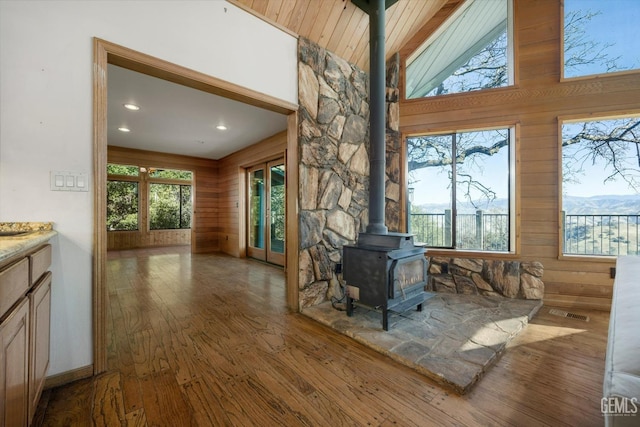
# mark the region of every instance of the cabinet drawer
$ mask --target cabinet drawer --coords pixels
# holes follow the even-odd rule
[[[0,318],[4,316],[9,309],[23,296],[25,295],[30,286],[29,277],[29,260],[25,258],[0,272]]]
[[[51,263],[51,245],[47,244],[40,249],[29,256],[30,262],[30,283],[31,285],[35,284],[42,275],[48,270]]]

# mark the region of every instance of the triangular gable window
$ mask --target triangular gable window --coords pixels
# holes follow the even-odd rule
[[[467,0],[455,14],[407,60],[406,95],[407,99],[478,90],[512,85],[513,77],[510,43],[511,0]]]

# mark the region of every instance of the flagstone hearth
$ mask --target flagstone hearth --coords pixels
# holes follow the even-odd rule
[[[497,360],[504,351],[508,343],[526,326],[542,305],[542,300],[527,300],[490,296],[439,293],[426,301],[422,311],[409,311],[401,314],[393,313],[389,315],[389,331],[383,331],[381,323],[381,313],[367,307],[357,306],[352,317],[348,317],[344,311],[335,310],[329,302],[304,308],[303,314],[378,351],[440,383],[450,387],[460,394],[468,392]]]

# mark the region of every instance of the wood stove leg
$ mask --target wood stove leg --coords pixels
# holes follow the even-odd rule
[[[351,317],[353,314],[353,307],[354,309],[353,302],[353,298],[347,296],[346,301],[346,308],[347,316]]]
[[[388,331],[388,309],[385,307],[382,308],[383,324],[383,330]]]
[[[423,304],[421,303],[419,304],[418,304],[416,309],[418,312],[422,312]]]

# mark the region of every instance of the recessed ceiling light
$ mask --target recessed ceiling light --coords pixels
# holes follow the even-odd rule
[[[140,110],[140,107],[138,105],[127,103],[128,104],[124,104],[124,107],[129,110],[136,111]]]
[[[130,129],[126,127],[119,127],[118,130],[122,132],[130,132]]]
[[[227,127],[226,126],[221,124],[222,125],[218,125],[217,124],[216,129],[221,130],[227,130]]]

